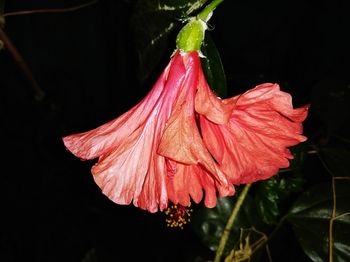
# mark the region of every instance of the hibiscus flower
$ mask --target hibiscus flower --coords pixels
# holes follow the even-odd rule
[[[221,1],[215,1],[208,5],[197,17],[189,19],[188,23],[181,29],[176,40],[177,48],[169,63],[147,96],[129,111],[109,122],[89,131],[64,137],[63,142],[67,149],[83,160],[99,158],[91,170],[95,181],[105,195],[115,203],[127,205],[131,203],[150,212],[167,209],[169,201],[182,206],[190,206],[191,200],[198,204],[203,198],[206,207],[215,207],[217,198],[235,194],[234,185],[245,184],[268,178],[278,173],[279,169],[289,167],[289,160],[293,158],[289,148],[307,139],[302,134],[302,123],[307,115],[308,105],[294,110],[291,95],[281,91],[278,85],[268,83],[257,86],[241,95],[226,99],[219,98],[211,90],[202,71],[199,55],[207,22],[215,8]],[[183,214],[183,208],[176,208],[170,212],[178,210]],[[184,220],[180,220],[176,222],[181,226]]]
[[[118,204],[130,204],[132,201],[134,205],[152,212],[163,210],[167,207],[169,198],[174,204],[190,205],[190,196],[197,203],[202,199],[205,190],[205,204],[209,207],[215,206],[216,200],[216,191],[222,196],[234,194],[233,186],[229,184],[226,176],[221,170],[209,152],[204,143],[197,125],[197,116],[195,112],[195,99],[199,78],[202,73],[198,52],[183,52],[177,51],[164,71],[148,95],[137,105],[129,111],[117,118],[93,130],[83,133],[70,135],[63,138],[66,148],[81,159],[93,159],[98,158],[98,162],[92,167],[92,173],[95,181],[105,195]]]

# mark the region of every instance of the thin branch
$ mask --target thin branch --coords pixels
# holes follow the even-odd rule
[[[333,177],[335,177],[335,175],[330,169],[321,155],[319,151],[319,150],[316,145],[313,145],[314,149],[315,147],[316,153],[316,154],[322,165],[329,174]]]
[[[332,202],[333,200],[332,211],[331,216],[329,220],[329,235],[328,248],[329,262],[333,262],[333,226],[334,220],[336,220],[339,216],[337,218],[336,213],[336,203],[337,205],[336,199],[336,195],[335,180],[338,179],[350,179],[347,177],[336,177],[336,176],[330,169],[320,154],[318,149],[314,144],[314,148],[316,148],[318,158],[325,169],[332,177]]]
[[[228,220],[225,228],[220,240],[219,246],[218,246],[215,257],[214,262],[220,262],[222,255],[228,239],[235,220],[243,203],[246,196],[251,186],[251,184],[246,184],[243,190],[239,196],[235,206]]]
[[[269,247],[267,243],[264,243],[267,245],[265,246],[267,255],[269,262],[270,262],[274,261],[272,259],[271,253]]]
[[[335,217],[334,218],[333,220],[337,220],[345,216],[350,216],[350,212],[346,212],[342,214]]]
[[[338,177],[334,177],[334,179],[341,179],[341,180],[345,179],[350,180],[350,177],[342,177],[336,176]]]
[[[331,217],[329,221],[329,258],[329,262],[333,262],[333,223],[334,219],[336,216],[336,197],[335,184],[335,180],[336,179],[332,178],[332,190],[333,204]]]
[[[21,69],[22,71],[29,81],[35,93],[38,100],[42,100],[45,96],[45,92],[41,89],[38,83],[34,77],[31,71],[22,57],[3,29],[0,26],[0,43],[2,42],[4,46],[8,49],[15,61]],[[98,0],[93,0],[84,4],[67,8],[48,9],[28,10],[11,12],[3,14],[1,18],[12,16],[25,15],[31,14],[46,13],[57,13],[70,12],[78,10],[94,4],[98,2]]]
[[[332,213],[329,222],[329,262],[333,262],[333,225],[334,221],[348,215],[350,215],[350,212],[346,212],[342,214],[337,216],[336,213],[336,193],[335,180],[338,179],[349,179],[349,177],[333,177],[332,180],[332,192],[333,202]]]
[[[78,10],[94,4],[98,2],[98,0],[93,0],[91,1],[81,5],[65,8],[46,9],[30,10],[19,11],[9,12],[4,14],[3,17],[15,16],[22,15],[34,14],[43,13],[59,13],[70,12]]]
[[[273,239],[277,233],[284,223],[287,218],[288,215],[284,215],[279,221],[275,228],[273,230],[268,237],[268,241],[266,242],[271,242],[271,239]]]
[[[38,83],[34,77],[31,71],[22,57],[7,35],[4,30],[0,27],[0,39],[11,54],[15,61],[29,81],[35,93],[38,100],[42,100],[45,96],[45,92],[41,89]]]

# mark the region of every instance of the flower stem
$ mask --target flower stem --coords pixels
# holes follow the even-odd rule
[[[235,206],[228,220],[225,228],[220,240],[219,246],[218,246],[215,257],[214,262],[220,262],[221,257],[222,255],[228,239],[235,220],[241,207],[248,192],[251,186],[251,184],[247,184],[243,189],[243,190],[239,196]]]
[[[206,22],[210,19],[210,14],[220,3],[224,1],[225,0],[214,0],[209,4],[199,13],[197,17],[202,20]]]

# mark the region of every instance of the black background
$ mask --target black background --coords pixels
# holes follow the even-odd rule
[[[0,261],[88,261],[140,261],[194,261],[197,256],[212,258],[212,254],[203,247],[198,239],[188,227],[182,231],[167,229],[162,213],[150,214],[131,206],[118,206],[102,195],[93,180],[89,170],[94,161],[82,162],[65,150],[61,140],[62,136],[91,129],[125,112],[139,101],[147,92],[168,61],[171,53],[164,52],[162,60],[144,84],[137,80],[137,54],[129,24],[134,1],[100,1],[96,4],[73,12],[36,14],[6,17],[5,31],[26,61],[37,81],[46,94],[44,100],[38,101],[29,83],[7,50],[0,50],[0,85],[1,89],[2,143],[1,201],[2,213]],[[237,94],[263,82],[278,82],[283,90],[293,94],[295,107],[310,102],[312,93],[319,84],[328,83],[330,88],[340,83],[349,84],[349,41],[346,36],[350,30],[344,2],[330,0],[260,1],[226,0],[216,11],[210,23],[214,28],[211,33],[221,55],[227,77],[230,95]],[[25,1],[7,0],[4,12],[33,9],[69,7],[84,1]],[[305,131],[308,136],[318,132],[316,117],[311,116],[305,124]],[[284,261],[296,261],[291,254]],[[301,248],[292,246],[299,252]],[[174,43],[169,50],[176,48]]]

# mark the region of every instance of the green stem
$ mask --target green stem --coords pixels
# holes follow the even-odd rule
[[[228,220],[224,231],[221,237],[221,239],[218,247],[216,253],[215,257],[214,262],[220,262],[223,252],[229,237],[232,228],[235,220],[241,207],[248,192],[251,186],[251,184],[247,184],[239,196],[235,206]]]
[[[210,13],[222,2],[225,0],[214,0],[209,4],[199,13],[197,17],[202,20],[206,22],[208,21],[210,17]]]

